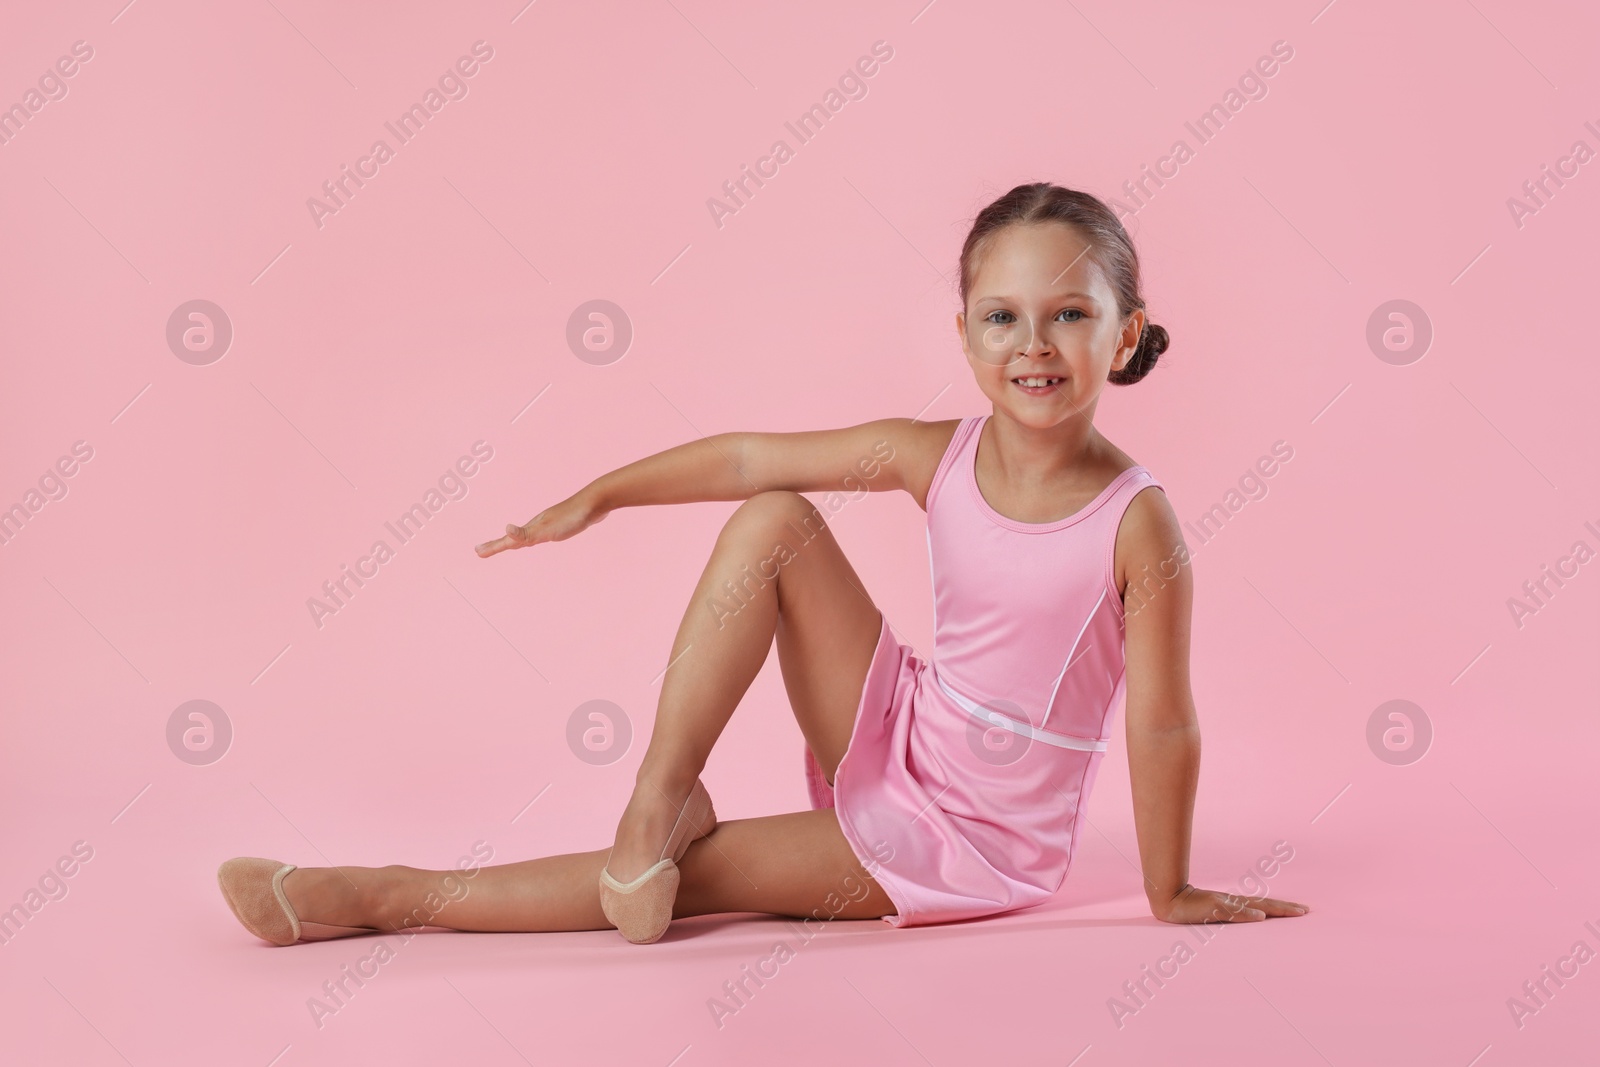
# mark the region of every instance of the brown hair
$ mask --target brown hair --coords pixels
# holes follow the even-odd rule
[[[960,254],[960,297],[965,307],[977,260],[990,237],[1010,225],[1058,222],[1072,226],[1089,241],[1091,255],[1114,291],[1122,320],[1146,304],[1140,292],[1140,271],[1136,250],[1120,221],[1105,203],[1091,194],[1044,182],[1017,186],[978,212]],[[1124,368],[1110,373],[1107,380],[1114,385],[1131,385],[1147,375],[1170,343],[1166,329],[1147,320],[1132,358]]]

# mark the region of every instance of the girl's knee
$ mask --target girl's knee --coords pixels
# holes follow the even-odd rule
[[[757,493],[744,501],[735,511],[728,521],[727,527],[753,530],[764,535],[779,531],[790,531],[794,537],[806,542],[827,528],[821,510],[802,494],[789,490],[768,490]]]

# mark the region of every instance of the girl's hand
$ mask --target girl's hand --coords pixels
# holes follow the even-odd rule
[[[1200,889],[1186,884],[1172,899],[1161,905],[1152,905],[1152,911],[1156,918],[1173,923],[1242,922],[1260,921],[1270,917],[1291,917],[1305,914],[1309,909],[1303,904],[1261,896],[1243,896]]]
[[[507,524],[505,536],[475,546],[476,554],[485,558],[507,549],[520,548],[542,543],[567,539],[603,519],[610,511],[595,504],[591,498],[581,492],[541,512],[523,526]]]

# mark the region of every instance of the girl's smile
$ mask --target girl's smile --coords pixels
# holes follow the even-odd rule
[[[1057,388],[1064,378],[1057,376],[1027,375],[1010,379],[1012,383],[1023,395],[1042,397],[1051,395],[1058,391]]]

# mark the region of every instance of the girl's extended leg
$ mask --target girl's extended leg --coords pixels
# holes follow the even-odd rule
[[[626,882],[653,864],[714,743],[776,642],[787,693],[803,735],[830,783],[849,742],[865,677],[882,627],[882,619],[817,508],[797,492],[771,491],[753,495],[735,511],[721,532],[672,645],[652,736],[612,848],[482,868],[473,876],[403,867],[300,868],[286,877],[283,888],[302,919],[333,924],[390,928],[410,915],[412,923],[468,930],[581,930],[610,928],[600,909],[597,882],[602,867]],[[848,908],[838,917],[863,918],[893,913],[894,905],[864,871],[843,837],[832,808],[724,823],[690,846],[682,866],[674,917],[722,911],[753,911],[805,916],[843,895]],[[443,904],[437,921],[414,921],[430,894]]]
[[[830,782],[849,741],[865,678],[883,622],[820,512],[806,497],[790,491],[765,491],[752,496],[736,510],[722,529],[672,644],[650,742],[637,775],[635,789],[619,823],[608,868],[616,879],[628,882],[659,859],[661,846],[722,730],[776,642],[788,696],[802,733]],[[791,756],[774,756],[779,766],[790,766]]]
[[[430,926],[469,931],[543,931],[608,929],[594,886],[610,850],[599,850],[479,868],[475,871],[431,871],[402,866],[297,869],[284,879],[284,890],[302,920],[394,930],[406,927]],[[841,832],[832,808],[724,822],[688,848],[683,863],[673,917],[729,912],[757,912],[798,917],[866,919],[894,913],[894,905],[859,863]]]

